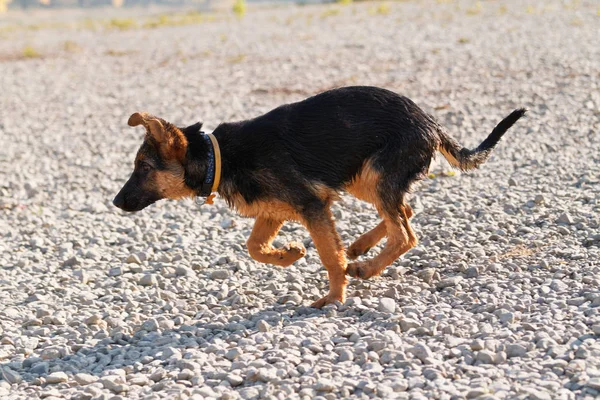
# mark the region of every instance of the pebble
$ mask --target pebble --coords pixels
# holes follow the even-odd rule
[[[570,225],[573,224],[573,220],[569,213],[564,213],[560,215],[557,220],[558,223],[566,224]]]
[[[419,278],[421,278],[425,283],[430,284],[432,281],[434,277],[436,272],[435,268],[426,268],[418,273]]]
[[[139,281],[138,281],[140,285],[145,286],[153,286],[157,284],[157,279],[155,275],[153,274],[144,274],[144,275],[140,277]]]
[[[83,373],[78,373],[74,375],[74,379],[79,385],[83,386],[91,384],[97,381],[98,379],[97,377],[89,374]]]
[[[127,258],[125,262],[131,264],[142,264],[142,262],[137,254],[130,254]]]
[[[509,358],[516,357],[524,357],[527,353],[527,349],[525,346],[518,344],[508,344],[506,347],[506,351],[507,355]]]
[[[593,377],[595,378],[591,378],[586,382],[586,386],[595,390],[596,390],[600,391],[600,377]]]
[[[390,298],[384,297],[383,297],[379,299],[379,306],[378,308],[380,312],[394,313],[396,309],[396,304],[394,300]]]
[[[413,355],[420,360],[429,363],[433,358],[433,353],[429,347],[425,344],[424,344],[419,343],[414,346],[410,350]]]
[[[7,382],[13,384],[17,384],[21,382],[22,381],[22,377],[18,372],[14,371],[9,368],[4,368],[0,370],[1,374]]]
[[[350,350],[344,349],[339,352],[339,357],[338,361],[340,362],[349,361],[353,361],[354,359],[354,355]]]
[[[437,288],[440,289],[444,289],[444,288],[456,286],[458,284],[463,280],[462,276],[456,276],[452,277],[444,278],[437,283]]]
[[[265,320],[260,320],[257,324],[257,328],[259,332],[266,332],[270,331],[271,327],[268,322],[264,321]]]
[[[229,278],[230,274],[230,271],[221,269],[222,270],[215,270],[210,273],[210,279],[221,280],[223,280]]]
[[[227,374],[226,378],[229,383],[233,386],[239,386],[243,384],[244,380],[241,376],[230,373],[231,374]]]
[[[46,376],[46,382],[50,384],[55,384],[59,383],[66,382],[68,381],[68,377],[66,373],[60,371],[58,372],[54,372]]]
[[[34,374],[41,375],[47,375],[49,371],[49,363],[47,362],[40,362],[36,364],[28,371]]]

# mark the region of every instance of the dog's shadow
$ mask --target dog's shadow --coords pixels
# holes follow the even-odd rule
[[[85,373],[99,377],[110,374],[110,370],[126,368],[132,373],[140,373],[150,377],[148,363],[154,369],[161,367],[167,371],[180,371],[184,368],[183,362],[188,360],[193,362],[198,353],[210,354],[211,362],[216,365],[227,365],[227,352],[236,346],[237,342],[243,339],[258,342],[277,342],[276,337],[285,335],[281,332],[294,325],[301,329],[309,326],[316,328],[323,319],[334,315],[339,312],[335,306],[329,306],[320,310],[288,302],[261,309],[245,317],[238,317],[234,323],[198,323],[185,324],[168,329],[148,329],[148,325],[142,324],[130,335],[120,334],[100,340],[97,344],[88,346],[83,343],[71,345],[72,354],[66,354],[50,359],[42,359],[39,352],[30,355],[21,361],[0,363],[0,378],[12,383],[7,374],[7,369],[18,372],[22,381],[39,385],[50,385],[45,381],[48,374],[60,371],[70,375],[68,383],[61,383],[63,389],[75,385],[72,376],[78,373]],[[381,329],[386,329],[389,315],[369,310],[367,318],[373,321],[371,328],[381,325]],[[166,373],[162,379],[178,381],[177,374],[173,376]],[[357,321],[365,318],[365,314],[354,313]],[[210,373],[202,368],[204,379],[210,379]],[[343,308],[345,314],[352,313],[352,306]],[[159,381],[151,381],[147,384],[152,385]],[[197,315],[197,319],[201,319],[203,315]]]

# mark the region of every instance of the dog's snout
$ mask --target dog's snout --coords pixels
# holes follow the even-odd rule
[[[115,197],[113,201],[113,205],[121,209],[124,209],[125,205],[125,201],[124,196],[121,191]]]

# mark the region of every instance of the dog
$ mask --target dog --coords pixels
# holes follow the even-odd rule
[[[201,132],[202,122],[181,129],[160,118],[144,113],[135,113],[128,120],[130,126],[143,125],[146,129],[145,139],[136,155],[133,173],[112,203],[124,211],[139,211],[161,199],[208,198],[209,203],[216,192],[241,215],[256,219],[246,245],[250,256],[260,262],[286,267],[306,255],[306,249],[301,243],[292,242],[281,248],[274,248],[272,244],[284,222],[292,219],[306,226],[328,275],[330,286],[328,294],[311,305],[318,308],[336,301],[344,302],[348,276],[366,279],[381,274],[386,267],[417,244],[418,240],[409,222],[413,212],[405,199],[412,185],[427,176],[431,160],[438,150],[455,168],[466,171],[482,165],[506,131],[525,114],[526,109],[517,109],[501,121],[478,147],[472,150],[462,147],[429,115],[408,98],[382,88],[357,86],[330,90],[296,103],[283,105],[257,118],[238,122],[220,124],[211,135]],[[381,219],[378,225],[358,238],[346,251],[335,226],[330,207],[343,191],[374,205]],[[381,252],[371,259],[347,263],[365,254],[385,236],[387,240]]]

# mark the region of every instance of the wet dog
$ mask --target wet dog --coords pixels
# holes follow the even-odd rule
[[[328,91],[296,103],[284,105],[254,119],[219,125],[210,136],[201,132],[201,123],[182,128],[145,113],[134,113],[128,121],[130,126],[143,125],[147,134],[137,154],[133,173],[114,200],[114,205],[126,211],[138,211],[159,200],[201,196],[209,198],[214,191],[243,216],[257,218],[246,246],[250,255],[257,261],[286,267],[305,255],[307,250],[301,243],[293,242],[282,248],[273,248],[273,241],[285,221],[294,220],[303,224],[309,232],[329,277],[330,293],[311,305],[317,308],[336,301],[344,302],[348,275],[365,279],[378,275],[395,260],[417,244],[418,240],[409,223],[413,211],[405,200],[412,184],[426,176],[432,159],[438,150],[454,166],[462,170],[470,170],[484,163],[504,133],[526,113],[524,109],[515,110],[498,124],[487,138],[475,149],[463,148],[430,116],[409,99],[387,90],[373,87],[346,87]],[[373,204],[382,220],[375,228],[359,237],[346,251],[336,230],[330,206],[342,192],[347,192],[364,201]],[[370,260],[347,263],[366,253],[385,236],[387,240],[382,251]]]

